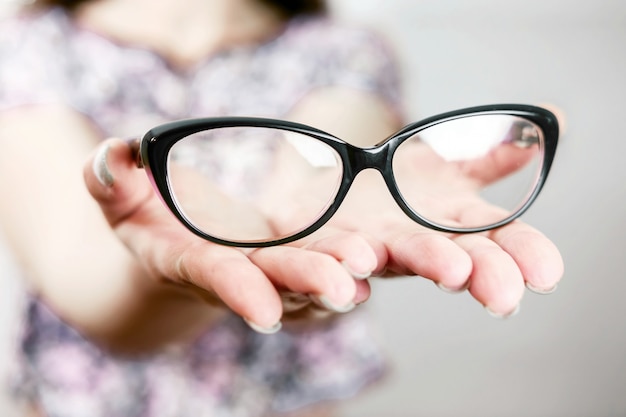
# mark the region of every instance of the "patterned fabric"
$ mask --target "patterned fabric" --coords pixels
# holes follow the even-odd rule
[[[279,36],[256,48],[244,47],[217,53],[190,70],[178,71],[152,51],[113,43],[104,37],[75,26],[62,10],[53,10],[36,17],[13,18],[0,25],[0,111],[34,103],[62,103],[84,114],[107,136],[138,136],[157,124],[182,118],[229,115],[284,117],[309,91],[326,86],[342,86],[370,92],[382,97],[395,109],[399,108],[397,73],[385,44],[370,32],[339,26],[321,18],[293,20]],[[182,346],[139,360],[112,357],[87,341],[50,311],[40,300],[30,296],[26,307],[17,393],[41,405],[49,417],[184,416],[248,417],[294,410],[323,401],[348,397],[380,377],[384,371],[384,360],[369,327],[366,312],[358,309],[322,327],[288,328],[272,336],[259,335],[249,329],[241,319],[233,315],[214,326],[190,346]]]

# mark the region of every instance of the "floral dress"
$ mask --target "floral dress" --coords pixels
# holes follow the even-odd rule
[[[35,16],[13,17],[0,24],[0,111],[24,105],[50,103],[67,105],[86,116],[102,132],[102,136],[134,137],[161,123],[183,118],[233,115],[285,117],[297,102],[317,87],[340,86],[377,94],[394,109],[399,108],[397,72],[387,46],[369,31],[342,26],[319,17],[295,19],[276,37],[259,46],[232,49],[212,55],[191,69],[178,71],[153,51],[115,43],[77,26],[62,10],[54,9]],[[148,357],[131,359],[112,356],[87,340],[56,316],[36,295],[30,294],[25,303],[14,388],[19,396],[40,405],[47,415],[57,417],[136,417],[259,416],[296,410],[319,402],[349,397],[384,374],[384,357],[375,339],[365,312],[359,309],[322,326],[291,327],[271,336],[256,334],[236,315],[228,315],[191,344],[170,349]]]

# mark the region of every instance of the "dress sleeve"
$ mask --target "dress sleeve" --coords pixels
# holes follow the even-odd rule
[[[311,30],[315,34],[311,44],[310,53],[316,53],[318,73],[316,83],[320,86],[342,86],[356,89],[374,94],[387,102],[398,115],[403,116],[403,108],[400,71],[395,52],[385,37],[374,31],[367,29],[337,25],[327,21],[318,22],[317,30]]]
[[[52,24],[51,19],[45,16],[38,17],[14,17],[0,23],[0,111],[24,105],[50,103],[74,105],[71,95],[72,87],[71,76],[68,66],[68,55],[64,49],[66,47],[59,27]]]

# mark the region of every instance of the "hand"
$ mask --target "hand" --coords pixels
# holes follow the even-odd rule
[[[283,246],[252,250],[245,250],[213,244],[192,234],[166,209],[153,190],[144,172],[136,168],[128,145],[120,140],[112,139],[103,143],[83,170],[87,187],[100,206],[111,227],[144,267],[146,279],[187,287],[212,303],[224,304],[245,319],[258,331],[270,333],[278,330],[283,313],[287,312],[299,317],[305,315],[303,307],[314,313],[320,310],[343,312],[366,300],[370,290],[367,281],[353,278],[367,276],[373,271],[382,269],[387,261],[384,246],[375,240],[353,233],[338,232],[328,237],[307,241],[306,247]],[[255,221],[262,222],[264,217],[258,216]]]
[[[563,272],[563,262],[555,245],[537,230],[519,221],[486,233],[465,235],[456,235],[439,233],[414,223],[400,210],[376,172],[363,172],[355,181],[346,199],[328,225],[338,230],[349,230],[370,235],[384,242],[388,254],[387,275],[419,275],[432,280],[443,288],[454,292],[469,289],[471,295],[496,316],[507,316],[516,311],[524,292],[524,285],[537,292],[548,293],[554,289]],[[409,189],[417,194],[404,196],[412,201],[419,201],[420,210],[442,224],[455,225],[466,225],[484,221],[487,217],[503,218],[503,210],[488,203],[479,197],[477,190],[484,185],[512,172],[510,160],[525,161],[534,152],[532,148],[520,148],[511,144],[503,144],[470,164],[443,163],[427,146],[416,145],[412,151],[403,153],[403,158],[396,160],[396,181],[411,180]],[[322,230],[317,235],[329,232]]]
[[[317,239],[321,236],[331,236],[335,232],[348,230],[373,236],[383,242],[388,258],[386,275],[417,274],[432,280],[442,287],[454,291],[468,288],[472,295],[491,312],[499,316],[504,316],[515,312],[524,292],[524,285],[538,292],[549,292],[554,289],[563,273],[563,262],[556,246],[537,230],[519,221],[491,232],[478,235],[447,235],[421,227],[408,219],[395,204],[376,172],[363,172],[358,177],[342,206],[327,225],[309,238]],[[388,113],[378,100],[363,100],[362,96],[347,93],[340,98],[311,95],[295,112],[294,119],[333,133],[340,138],[351,138],[350,142],[358,146],[370,146],[402,127],[391,122]],[[512,145],[502,147],[483,161],[478,165],[463,167],[468,172],[473,172],[469,179],[477,184],[490,182],[506,174],[506,168],[511,169],[513,160],[505,151],[512,151],[523,160],[524,152]],[[557,116],[561,132],[565,131],[565,116],[556,106],[543,104]],[[467,204],[455,204],[456,213],[467,213]],[[286,230],[292,230],[292,225],[299,223],[295,220],[286,225]],[[286,211],[296,216],[300,209]],[[336,116],[339,112],[343,115],[339,122]],[[486,207],[483,202],[476,207]]]

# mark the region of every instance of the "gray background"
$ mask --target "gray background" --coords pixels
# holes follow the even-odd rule
[[[584,3],[561,0],[492,1],[392,0],[333,0],[337,14],[347,20],[372,25],[388,36],[398,50],[405,76],[409,115],[415,119],[462,107],[499,102],[554,103],[567,112],[568,122],[546,190],[524,219],[542,230],[559,245],[566,263],[566,274],[556,293],[548,296],[526,294],[519,315],[506,321],[492,319],[468,294],[448,295],[430,283],[412,278],[376,283],[371,306],[393,367],[387,381],[342,407],[340,417],[549,416],[626,416],[626,252],[624,243],[626,231],[626,137],[624,125],[626,118],[626,1],[602,0]],[[5,368],[15,301],[9,262],[0,256],[1,285],[0,296],[0,372]],[[0,401],[0,416],[9,415],[5,405]],[[0,0],[0,10],[8,1]]]
[[[556,293],[548,296],[526,294],[519,315],[507,321],[492,320],[468,294],[446,295],[430,283],[414,279],[377,283],[371,304],[394,366],[388,381],[345,407],[342,417],[394,416],[542,416],[626,416],[626,244],[626,135],[623,122],[626,118],[626,2],[606,0],[587,2],[526,0],[522,2],[477,0],[473,1],[407,0],[386,1],[340,0],[335,2],[346,19],[370,22],[388,35],[398,48],[406,75],[410,114],[416,118],[462,107],[496,102],[555,103],[567,112],[568,122],[546,190],[524,219],[542,230],[559,245],[566,263],[566,274]]]

